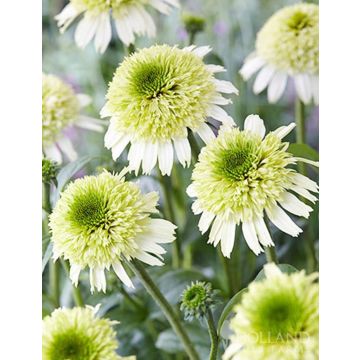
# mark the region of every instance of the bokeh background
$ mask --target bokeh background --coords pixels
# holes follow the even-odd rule
[[[241,95],[232,97],[233,103],[226,108],[241,128],[246,116],[253,113],[259,114],[264,120],[268,131],[294,121],[294,110],[295,94],[292,84],[288,86],[285,96],[275,105],[268,104],[265,92],[256,97],[251,91],[253,80],[245,83],[238,73],[244,59],[254,48],[256,34],[268,17],[283,6],[299,2],[292,0],[181,0],[182,9],[172,11],[169,17],[150,10],[157,25],[157,37],[153,39],[137,38],[135,46],[139,48],[161,43],[188,45],[189,39],[181,19],[182,12],[187,10],[206,19],[206,29],[195,38],[196,45],[210,45],[214,51],[205,58],[205,62],[224,65],[228,72],[219,76],[234,83]],[[212,246],[206,244],[206,235],[202,237],[197,228],[198,217],[193,215],[190,209],[191,204],[185,193],[185,189],[190,182],[191,169],[176,168],[172,175],[173,194],[176,199],[176,218],[184,259],[183,269],[174,269],[171,265],[171,249],[169,248],[164,267],[148,269],[169,301],[174,305],[178,303],[183,289],[193,280],[203,279],[211,282],[214,288],[219,289],[222,300],[215,310],[215,318],[228,299],[255,278],[265,261],[264,254],[256,257],[248,248],[239,231],[231,260],[224,260]],[[81,291],[87,304],[102,303],[100,314],[121,322],[116,328],[119,342],[119,355],[137,355],[138,360],[167,359],[186,359],[178,340],[154,302],[147,295],[140,284],[135,280],[136,289],[131,291],[123,287],[110,272],[107,276],[109,288],[106,294],[97,293],[90,295],[87,274],[81,274]],[[67,0],[43,0],[43,72],[57,75],[69,82],[77,91],[90,95],[94,102],[86,110],[88,115],[99,118],[99,111],[104,104],[107,85],[126,52],[118,38],[113,38],[107,51],[102,55],[96,54],[92,42],[83,50],[77,48],[73,39],[74,24],[61,36],[53,18],[66,6]],[[308,220],[296,220],[305,231],[297,238],[293,238],[272,228],[272,235],[275,240],[280,263],[289,264],[309,272],[318,269],[318,204]],[[73,138],[80,156],[85,156],[82,167],[77,170],[74,177],[97,173],[103,168],[113,171],[121,169],[126,164],[124,155],[116,164],[112,161],[110,151],[104,149],[103,135],[86,131],[70,129],[69,136]],[[209,343],[206,325],[194,321],[187,326],[203,360],[207,358]],[[308,106],[306,110],[306,130],[308,143],[313,149],[318,150],[318,107]],[[64,272],[61,276],[61,306],[72,306],[72,286]],[[43,316],[49,314],[54,308],[47,287],[47,266],[43,274]],[[140,183],[144,190],[162,190],[156,175],[140,178]],[[309,176],[318,181],[318,173],[308,167]],[[43,240],[43,253],[48,249],[49,237]],[[230,281],[226,278],[224,269],[230,270]],[[295,141],[294,134],[289,134],[288,141]]]

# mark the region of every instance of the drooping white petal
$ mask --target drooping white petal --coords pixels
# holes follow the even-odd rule
[[[69,276],[73,284],[77,287],[78,285],[78,281],[80,273],[82,269],[83,268],[79,265],[75,264],[71,264],[70,268],[70,272]]]
[[[291,132],[296,126],[296,124],[294,123],[290,123],[290,124],[286,126],[282,126],[273,131],[273,133],[281,139],[283,138]]]
[[[90,104],[92,102],[92,98],[88,95],[79,93],[80,94],[76,94],[77,99],[81,108],[83,108]]]
[[[229,126],[234,126],[236,125],[234,121],[231,116],[228,115],[227,112],[220,107],[216,105],[211,105],[208,107],[207,114],[207,115],[223,123],[223,124],[227,124]]]
[[[268,99],[269,103],[275,103],[279,100],[283,93],[285,89],[287,82],[287,74],[283,72],[278,71],[271,80],[268,89]]]
[[[230,104],[233,102],[229,99],[224,98],[222,95],[221,95],[217,93],[217,94],[212,97],[210,101],[210,103],[218,105],[225,105]]]
[[[215,215],[209,212],[205,211],[204,211],[201,216],[198,225],[199,229],[202,234],[204,234],[209,228],[211,224],[215,217]]]
[[[52,160],[60,164],[62,163],[62,156],[60,151],[57,147],[56,144],[52,144],[52,145],[47,146],[44,148],[44,152],[47,158]]]
[[[76,126],[86,129],[98,132],[103,132],[104,130],[103,123],[100,122],[100,120],[84,115],[80,115],[77,121],[76,122]]]
[[[174,237],[176,227],[177,226],[168,221],[163,219],[151,219],[149,224],[148,227],[149,232],[146,236],[153,236],[157,243],[169,243],[175,240],[175,235]]]
[[[79,23],[75,31],[75,41],[77,45],[81,48],[83,48],[91,41],[95,34],[99,24],[99,16],[89,15],[87,12],[84,17]]]
[[[248,56],[245,60],[244,64],[242,67],[239,72],[242,77],[246,81],[261,68],[265,65],[265,60],[253,53]]]
[[[109,105],[107,102],[101,109],[100,112],[100,116],[101,118],[113,116],[113,112],[110,110]]]
[[[262,245],[267,246],[274,246],[274,243],[272,239],[268,229],[263,218],[259,217],[254,219],[253,223],[259,240]]]
[[[183,48],[182,47],[182,51],[190,52],[194,51],[192,50],[195,49],[196,46],[194,45],[189,45],[191,46],[187,46]]]
[[[299,74],[294,76],[296,90],[299,97],[305,104],[307,104],[311,101],[312,93],[310,79],[308,75],[306,74]]]
[[[239,93],[235,86],[229,81],[216,79],[213,79],[213,83],[215,84],[216,91],[223,93],[231,94],[232,93],[237,94]]]
[[[69,138],[68,138],[64,136],[58,140],[57,143],[61,150],[63,151],[70,161],[75,161],[77,158],[77,154]]]
[[[144,173],[146,174],[150,174],[151,170],[155,167],[157,159],[158,153],[158,144],[156,143],[146,143],[144,153],[142,167]]]
[[[230,255],[232,251],[234,245],[235,237],[236,223],[234,222],[227,222],[222,225],[221,236],[221,250],[224,256],[225,257],[230,258]]]
[[[187,187],[186,192],[187,193],[189,197],[195,197],[197,196],[196,193],[193,182],[192,184],[191,184]]]
[[[212,48],[211,47],[206,45],[207,46],[204,46],[196,47],[192,52],[198,56],[198,57],[202,58],[210,52],[211,52]]]
[[[99,267],[94,267],[96,268],[90,268],[90,278],[91,292],[93,293],[95,288],[99,291],[101,291],[101,289],[104,293],[106,290],[106,277],[105,279],[104,269],[103,269]]]
[[[314,101],[314,102],[317,106],[319,103],[319,76],[317,75],[315,75],[310,78],[311,83],[312,94]]]
[[[300,195],[313,203],[315,203],[317,200],[318,199],[307,190],[304,188],[300,186],[295,185],[291,185],[290,189]]]
[[[117,19],[115,19],[115,26],[119,37],[122,42],[127,46],[134,42],[135,41],[135,37],[131,27],[131,23],[126,16]]]
[[[312,208],[301,201],[294,195],[290,193],[286,192],[287,193],[283,194],[279,202],[284,209],[295,215],[300,216],[307,218],[309,217],[310,213],[312,210]]]
[[[234,341],[230,343],[223,355],[223,360],[230,360],[234,358],[234,356],[238,354],[241,350],[242,346],[240,343]]]
[[[158,211],[156,208],[159,199],[159,195],[157,191],[151,191],[153,192],[149,192],[143,195],[144,205],[142,208],[144,212],[154,213],[158,213]]]
[[[135,256],[136,258],[149,265],[154,266],[160,266],[164,265],[163,262],[156,257],[149,254],[143,251],[138,251]]]
[[[57,25],[60,29],[60,31],[62,34],[81,12],[81,11],[78,10],[70,3],[69,2],[59,14],[53,18],[57,21]]]
[[[177,157],[182,166],[186,167],[190,165],[191,159],[191,148],[189,142],[187,138],[175,138],[173,141]]]
[[[270,65],[267,65],[261,69],[256,78],[253,86],[253,90],[255,94],[259,94],[261,92],[267,87],[274,75],[276,71],[274,67]]]
[[[219,65],[209,64],[207,65],[205,65],[205,67],[209,72],[214,73],[226,72],[226,70],[223,66]]]
[[[100,53],[104,53],[104,52],[108,46],[111,39],[111,33],[110,14],[107,12],[105,12],[99,15],[99,25],[98,25],[95,37],[95,47],[96,51]]]
[[[145,35],[145,34],[149,37],[154,37],[156,33],[156,27],[154,22],[152,18],[142,5],[138,5],[136,3],[133,7],[130,15],[133,21],[133,30],[137,33],[141,35]],[[138,20],[136,21],[133,20]]]
[[[138,236],[135,240],[138,245],[143,251],[152,253],[159,256],[165,254],[166,250],[162,247],[156,243],[156,239],[155,239],[151,236],[141,235],[143,236]]]
[[[179,2],[176,0],[149,0],[149,4],[160,12],[166,15],[170,14],[171,8],[169,5],[171,5],[175,7],[179,7]]]
[[[107,149],[109,149],[115,145],[124,135],[120,133],[115,129],[115,125],[114,121],[111,120],[107,131],[105,134],[104,139],[104,144]]]
[[[194,214],[197,215],[203,212],[203,210],[201,206],[201,204],[199,200],[195,200],[192,205],[191,207]]]
[[[205,143],[206,144],[210,143],[211,141],[215,139],[215,135],[209,126],[204,122],[196,129],[197,134],[198,133],[200,137]]]
[[[317,193],[319,188],[316,182],[305,176],[299,173],[294,173],[293,176],[293,182],[297,185],[309,190]]]
[[[266,278],[271,278],[276,277],[283,276],[283,274],[279,268],[279,267],[274,264],[274,263],[264,264],[264,271]]]
[[[131,288],[134,288],[134,286],[130,278],[126,272],[124,268],[120,262],[116,262],[112,264],[114,271],[121,281],[127,286]]]
[[[319,167],[319,162],[317,161],[313,161],[305,158],[299,157],[294,157],[295,160],[298,161],[309,164],[315,167]]]
[[[302,231],[302,229],[296,225],[290,217],[278,206],[274,205],[270,208],[266,208],[266,213],[272,223],[282,231],[294,237],[297,237]]]
[[[112,153],[112,157],[115,162],[118,157],[119,157],[126,147],[130,141],[131,140],[131,136],[127,134],[124,134],[112,147],[111,149]]]
[[[143,142],[132,142],[128,153],[129,167],[130,171],[135,171],[136,176],[137,175],[144,155],[145,147],[145,143]]]
[[[216,216],[214,221],[212,225],[211,230],[209,236],[208,243],[213,244],[215,248],[221,239],[221,231],[223,223],[223,220],[218,216]]]
[[[159,143],[158,153],[159,167],[162,175],[170,175],[173,164],[173,147],[170,141],[166,142]]]
[[[245,119],[244,126],[244,130],[250,131],[258,135],[262,138],[264,137],[266,130],[264,125],[264,121],[257,115],[250,115]]]
[[[251,222],[247,221],[242,223],[242,231],[245,239],[249,247],[255,254],[255,255],[259,255],[263,250],[259,242],[254,224]]]

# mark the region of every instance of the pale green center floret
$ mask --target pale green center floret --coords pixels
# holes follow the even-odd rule
[[[49,316],[43,320],[43,360],[115,360],[119,359],[116,353],[117,344],[115,331],[112,328],[113,322],[106,319],[96,318],[92,308],[74,308],[72,309],[57,309]]]
[[[209,105],[216,92],[212,74],[207,70],[202,60],[193,53],[165,45],[160,45],[141,50],[126,58],[117,70],[111,83],[107,95],[107,107],[112,114],[115,121],[115,127],[118,132],[130,134],[137,139],[152,141],[170,140],[177,137],[186,137],[188,128],[195,130],[205,121]]]
[[[147,4],[149,0],[71,0],[71,2],[78,10],[83,11],[89,11],[96,14],[109,11],[111,10],[116,11],[120,11],[126,8],[126,6],[133,4]]]
[[[219,136],[202,150],[192,175],[193,185],[201,208],[209,212],[228,220],[239,222],[253,219],[258,216],[262,216],[264,209],[276,203],[280,196],[291,184],[291,178],[294,171],[286,166],[293,163],[292,155],[286,152],[288,144],[283,142],[273,133],[269,133],[263,141],[259,136],[247,131],[242,131],[235,128],[227,131],[220,131]]]
[[[50,219],[50,226],[53,234],[54,252],[62,254],[74,264],[93,267],[97,266],[108,267],[122,256],[130,259],[138,249],[135,237],[146,229],[150,220],[149,216],[151,212],[155,212],[157,198],[153,193],[142,195],[137,185],[129,182],[125,182],[123,178],[105,172],[96,177],[90,176],[75,181],[68,186],[58,202]]]
[[[291,74],[303,73],[318,74],[319,68],[319,9],[317,5],[313,4],[296,4],[296,5],[285,7],[273,15],[266,23],[257,35],[256,47],[258,54],[270,64],[274,65],[278,69],[283,70]]]
[[[57,77],[52,75],[43,75],[42,84],[42,123],[43,145],[49,145],[56,141],[61,131],[74,122],[78,118],[80,107],[79,102],[72,88]]]

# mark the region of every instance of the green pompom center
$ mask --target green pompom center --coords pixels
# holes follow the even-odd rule
[[[206,289],[201,285],[193,285],[193,286],[186,290],[185,294],[184,292],[183,302],[188,308],[195,309],[197,308],[205,302],[207,295]]]
[[[288,19],[287,24],[289,28],[296,31],[300,31],[306,28],[307,27],[311,26],[311,20],[307,14],[303,12],[299,11],[297,12],[296,12]]]

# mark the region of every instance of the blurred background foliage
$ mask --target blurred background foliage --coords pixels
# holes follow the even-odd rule
[[[268,104],[265,92],[256,97],[251,91],[253,79],[246,84],[237,73],[245,58],[254,48],[256,34],[268,17],[283,6],[298,2],[294,0],[181,0],[182,9],[172,11],[169,17],[150,10],[157,25],[157,35],[155,39],[137,38],[136,47],[142,48],[157,43],[188,45],[189,39],[181,19],[184,11],[204,17],[206,22],[204,30],[196,36],[195,45],[210,45],[214,51],[205,58],[206,62],[224,65],[227,71],[219,77],[232,81],[240,92],[240,96],[232,96],[233,104],[226,108],[241,128],[246,115],[257,113],[264,119],[267,129],[271,130],[294,121],[294,110],[295,94],[292,84],[288,86],[285,96],[275,105]],[[264,254],[256,257],[247,246],[239,231],[231,260],[224,260],[215,248],[206,244],[207,237],[200,234],[197,228],[198,216],[194,216],[190,210],[191,202],[184,192],[190,182],[191,170],[176,166],[172,174],[172,181],[176,222],[178,226],[177,236],[181,244],[183,255],[182,269],[176,269],[172,266],[170,246],[165,261],[166,265],[160,268],[148,268],[150,273],[170,303],[177,305],[184,288],[193,280],[209,280],[221,292],[223,301],[215,308],[215,318],[218,318],[225,303],[237,292],[248,285],[256,277],[265,261]],[[98,293],[90,296],[88,274],[81,272],[80,290],[87,304],[102,304],[100,311],[102,315],[121,322],[117,327],[120,355],[136,354],[139,360],[185,359],[182,346],[153,300],[146,294],[141,284],[135,280],[136,289],[130,291],[122,286],[112,273],[106,273],[109,286],[106,294]],[[71,84],[76,91],[88,94],[93,98],[93,104],[86,109],[89,115],[99,118],[99,111],[104,104],[107,85],[126,52],[121,42],[114,36],[107,51],[102,55],[96,54],[92,43],[83,50],[76,47],[73,37],[75,26],[71,26],[62,36],[59,32],[53,17],[66,6],[67,0],[43,0],[43,72],[56,74]],[[296,220],[305,231],[297,238],[293,238],[271,227],[280,263],[292,264],[296,269],[317,270],[318,228],[318,204],[308,220]],[[119,170],[126,164],[124,154],[118,163],[112,162],[111,153],[103,147],[103,135],[87,131],[71,129],[68,134],[75,142],[81,160],[62,170],[60,182],[66,183],[69,179],[99,172],[103,168],[113,171]],[[206,359],[209,351],[209,341],[206,325],[194,321],[186,325],[202,359]],[[43,238],[44,267],[43,278],[43,316],[48,314],[55,308],[47,285],[49,276],[47,263],[51,250],[48,235]],[[308,106],[306,110],[306,128],[308,143],[314,150],[318,149],[318,107]],[[62,306],[73,306],[72,287],[65,270],[61,275],[61,295],[60,302]],[[139,177],[140,184],[145,191],[156,190],[161,192],[160,210],[164,210],[159,179],[155,176]],[[318,181],[318,173],[309,168],[309,176]],[[295,141],[294,134],[290,134],[287,141]],[[52,195],[55,202],[57,195],[55,189]]]

